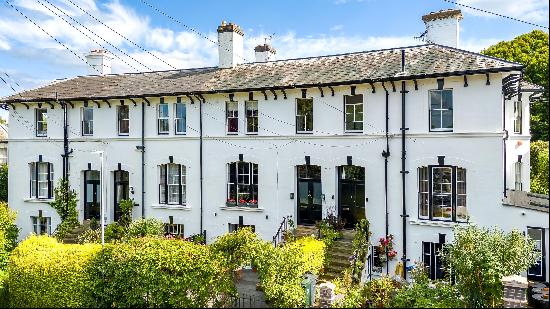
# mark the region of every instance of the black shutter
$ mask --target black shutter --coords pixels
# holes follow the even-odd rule
[[[168,204],[169,204],[168,195],[168,164],[165,164],[164,166],[165,170],[164,177],[165,177],[164,182],[165,180],[164,187],[165,187],[164,194],[165,203]]]
[[[433,187],[432,180],[433,182],[432,175],[432,165],[428,166],[428,187],[429,185],[428,191],[429,195],[428,202],[429,220],[433,220],[433,216],[432,215],[433,213],[432,208],[433,200],[432,196],[433,192]]]
[[[47,163],[48,165],[47,171],[48,187],[48,198],[51,198],[52,196],[52,190],[51,171],[51,167],[52,163]],[[67,179],[66,181],[68,181]]]
[[[40,163],[36,162],[35,163],[35,172],[34,170],[35,174],[35,198],[39,199],[38,198],[39,196],[38,194],[39,190],[38,189],[38,164]]]
[[[457,198],[457,194],[456,189],[457,191],[457,184],[456,186],[457,180],[457,168],[458,167],[454,166],[452,168],[452,197],[451,201],[452,205],[452,221],[455,222],[456,222],[456,212]]]
[[[182,176],[182,165],[180,164],[178,164],[179,174],[178,180],[179,180],[178,192],[179,196],[179,205],[182,205],[182,180],[181,182]]]

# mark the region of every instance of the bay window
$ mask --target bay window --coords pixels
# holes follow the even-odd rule
[[[359,95],[344,96],[345,114],[345,132],[363,132],[363,95],[359,94]]]
[[[43,137],[47,136],[47,109],[42,109],[40,108],[35,110],[35,124],[36,136],[39,137]]]
[[[158,134],[168,134],[169,132],[169,105],[166,103],[160,103],[158,106],[157,116],[158,128]]]
[[[168,164],[164,164],[160,166],[159,191],[159,204],[181,205],[185,205],[186,201],[186,167],[183,165],[170,163]]]
[[[258,132],[258,102],[256,101],[246,101],[245,103],[246,115],[246,127],[247,133],[252,134],[257,134]]]
[[[298,98],[296,101],[296,133],[311,133],[313,130],[313,98],[306,99],[302,98]]]
[[[234,162],[228,164],[227,193],[227,206],[240,206],[257,207],[258,203],[258,165],[250,162]]]
[[[46,162],[33,162],[29,164],[30,168],[30,197],[40,199],[48,199],[52,198],[52,191],[53,173],[53,164]]]
[[[237,134],[239,129],[237,128],[239,127],[238,122],[238,102],[226,102],[226,119],[227,133],[230,134]]]
[[[453,94],[452,89],[445,89],[441,90],[429,90],[430,109],[429,113],[430,125],[430,131],[436,131],[453,132]]]
[[[467,213],[466,202],[467,198],[466,189],[466,170],[455,166],[429,166],[418,168],[418,213],[420,219],[424,219],[448,221],[467,221]]]

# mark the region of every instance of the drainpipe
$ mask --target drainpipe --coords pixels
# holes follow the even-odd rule
[[[402,259],[404,270],[404,280],[406,280],[407,274],[406,270],[407,266],[406,245],[406,238],[407,234],[406,232],[407,218],[408,216],[406,210],[406,175],[408,172],[406,169],[406,132],[409,128],[406,128],[406,93],[408,92],[406,89],[406,82],[402,80],[402,88],[401,92],[402,98],[402,114],[401,118],[402,122],[401,129],[401,135],[402,153],[401,162],[402,167],[401,171],[402,179],[402,222],[403,230],[402,249],[403,253],[402,255]],[[405,50],[402,50],[402,71],[405,66]]]
[[[389,235],[389,223],[388,200],[388,159],[390,155],[389,146],[389,135],[388,130],[389,132],[389,93],[385,86],[384,81],[382,84],[385,92],[385,114],[386,112],[385,127],[386,149],[382,151],[382,155],[384,158],[384,178],[385,200],[385,236]],[[386,252],[386,273],[389,274],[389,259],[388,252]]]
[[[142,123],[141,134],[141,185],[142,189],[141,196],[141,207],[142,213],[141,215],[144,220],[145,216],[145,102],[146,101],[142,100],[141,113],[141,119]]]
[[[200,184],[200,233],[206,235],[205,231],[203,229],[203,114],[202,107],[203,103],[201,99],[199,99],[199,136],[199,162]],[[206,243],[206,238],[205,241]]]

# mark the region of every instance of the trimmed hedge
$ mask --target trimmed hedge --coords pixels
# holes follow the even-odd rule
[[[325,260],[325,252],[326,246],[324,242],[315,238],[310,236],[310,237],[301,238],[293,242],[287,243],[282,246],[275,248],[269,243],[264,243],[259,255],[255,259],[255,261],[266,297],[274,307],[284,307],[289,308],[305,306],[305,293],[301,283],[303,279],[302,276],[307,272],[315,274],[319,274],[322,270]]]
[[[91,261],[101,250],[101,246],[96,244],[78,245],[69,245],[58,243],[54,238],[46,236],[31,236],[23,242],[12,252],[9,263],[8,296],[11,307],[86,307],[91,305],[87,292],[91,289],[92,283],[86,272]]]

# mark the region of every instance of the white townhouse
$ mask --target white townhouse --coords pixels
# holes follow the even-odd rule
[[[266,44],[256,47],[257,62],[243,62],[243,31],[233,23],[219,25],[219,65],[215,67],[126,74],[110,74],[110,55],[98,49],[87,56],[93,74],[62,80],[1,99],[10,114],[9,158],[9,206],[18,212],[17,222],[23,238],[32,233],[52,233],[61,220],[48,203],[52,201],[53,189],[61,177],[67,177],[78,196],[79,220],[99,219],[100,203],[104,194],[107,222],[118,220],[120,199],[134,199],[133,217],[155,217],[167,222],[170,232],[186,235],[206,233],[208,241],[241,226],[252,226],[265,240],[272,240],[284,218],[290,216],[297,225],[309,225],[332,213],[346,219],[350,227],[365,216],[370,221],[373,242],[392,233],[398,257],[388,264],[391,274],[398,260],[404,260],[407,266],[422,260],[429,266],[432,279],[442,275],[436,250],[451,239],[453,226],[470,223],[525,231],[538,242],[543,258],[528,271],[531,279],[548,280],[548,207],[534,201],[529,186],[530,163],[529,104],[540,89],[522,81],[522,65],[458,49],[458,24],[462,16],[459,10],[447,10],[424,15],[426,45],[287,60],[273,60],[275,50]],[[384,273],[387,267],[379,267],[374,254],[370,271]],[[100,173],[101,161],[98,151],[104,152],[103,186]]]

